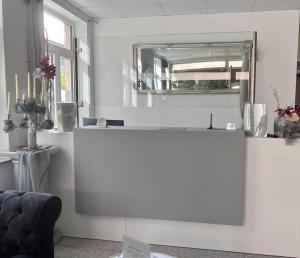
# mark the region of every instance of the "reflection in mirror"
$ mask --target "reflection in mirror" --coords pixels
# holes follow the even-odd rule
[[[229,93],[240,93],[242,88],[243,92],[247,92],[246,96],[249,96],[252,46],[252,41],[243,41],[245,42],[222,43],[184,44],[152,45],[134,45],[134,56],[135,68],[137,72],[137,81],[136,86],[138,93],[222,93],[220,94]]]

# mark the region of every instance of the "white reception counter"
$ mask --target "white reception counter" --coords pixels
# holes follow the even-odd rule
[[[64,235],[86,238],[104,239],[121,241],[124,234],[148,243],[173,246],[182,246],[198,248],[230,251],[293,257],[300,257],[300,172],[298,163],[300,150],[299,142],[292,146],[286,145],[283,139],[246,138],[245,169],[245,188],[244,221],[242,226],[207,224],[191,222],[160,220],[108,217],[84,215],[75,213],[75,194],[74,145],[72,133],[53,134],[47,133],[38,134],[38,143],[58,146],[58,154],[53,156],[49,180],[51,191],[60,195],[63,201],[63,211],[57,225],[62,229]]]

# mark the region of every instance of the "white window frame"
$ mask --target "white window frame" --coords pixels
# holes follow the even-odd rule
[[[53,105],[55,128],[57,127],[57,107],[56,103],[62,102],[61,95],[61,77],[60,62],[60,58],[63,57],[67,58],[71,60],[71,101],[74,102],[76,101],[75,76],[75,57],[74,42],[75,28],[75,24],[63,16],[50,9],[45,8],[43,12],[56,18],[71,28],[70,35],[70,49],[60,46],[56,43],[49,40],[48,43],[50,59],[54,56],[54,60],[50,60],[56,65],[56,75],[54,81],[54,101]]]
[[[75,67],[74,61],[75,62],[74,40],[75,30],[75,24],[66,18],[50,9],[46,8],[44,12],[58,19],[65,24],[71,27],[70,39],[71,39],[70,45],[71,45],[70,49],[65,48],[60,46],[54,42],[49,41],[49,47],[50,57],[52,53],[53,54],[55,59],[54,58],[54,63],[56,66],[55,89],[55,103],[60,102],[61,102],[61,88],[60,67],[60,58],[63,57],[67,58],[71,60],[72,70],[71,79],[71,83],[72,101],[75,101],[75,84],[74,86],[75,80],[74,81],[75,71],[74,69]]]
[[[87,29],[87,45],[89,49],[90,62],[89,63],[89,86],[90,96],[88,102],[87,100],[88,106],[83,106],[88,108],[88,112],[87,116],[94,117],[95,115],[95,93],[94,95],[95,90],[94,79],[95,81],[94,74],[94,23],[99,23],[98,19],[93,17],[86,13],[80,8],[75,5],[69,1],[61,0],[49,0],[51,1],[69,12],[74,15],[78,18],[86,23]],[[78,84],[78,90],[79,96],[75,96],[75,101],[80,101],[78,107],[83,107],[80,103],[83,102],[79,100],[83,97],[80,94],[80,90],[82,90]],[[74,94],[76,90],[75,85],[74,90]],[[62,20],[68,20],[67,18]],[[50,9],[46,7],[45,9]],[[60,15],[55,15],[58,17]]]

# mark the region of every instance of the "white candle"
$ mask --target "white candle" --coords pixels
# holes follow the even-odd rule
[[[19,95],[19,87],[18,80],[18,76],[19,75],[15,74],[15,80],[16,94],[16,100],[19,100],[20,96]]]
[[[11,96],[11,92],[8,92],[7,101],[7,108],[8,116],[10,113],[10,104]]]
[[[28,74],[28,98],[31,98],[31,77],[29,71]]]
[[[26,97],[24,92],[22,95],[22,100],[24,101]]]
[[[36,80],[34,76],[33,78],[33,97],[35,100],[36,96]]]

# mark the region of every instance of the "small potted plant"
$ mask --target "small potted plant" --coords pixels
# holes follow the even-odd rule
[[[274,112],[277,112],[277,117],[274,122],[274,133],[277,137],[284,138],[282,137],[289,138],[299,138],[300,134],[300,108],[299,104],[294,106],[289,106],[285,108],[279,108]]]
[[[280,138],[299,138],[300,134],[300,106],[298,105],[283,107],[280,104],[279,97],[277,92],[274,88],[273,93],[277,103],[277,109],[274,111],[278,114],[277,115],[274,121],[274,135]]]

